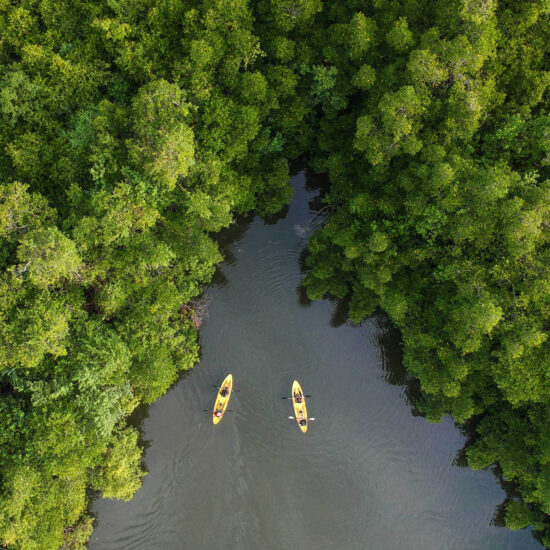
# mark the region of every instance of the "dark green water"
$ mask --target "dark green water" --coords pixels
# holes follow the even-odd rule
[[[315,194],[305,190],[303,174],[295,177],[296,194],[285,218],[269,225],[257,218],[247,228],[245,224],[229,235],[228,261],[222,266],[217,285],[207,291],[211,297],[210,314],[201,331],[202,362],[150,408],[142,423],[143,437],[148,446],[144,459],[149,472],[141,489],[130,503],[97,499],[93,507],[98,522],[90,543],[90,550],[287,550],[517,550],[540,549],[528,531],[513,532],[492,525],[493,514],[506,495],[491,472],[476,472],[452,464],[466,439],[448,418],[436,426],[412,414],[408,396],[412,394],[400,361],[399,340],[383,317],[375,317],[357,327],[338,323],[338,311],[327,301],[305,304],[297,289],[301,279],[299,259],[308,236],[309,204]],[[291,404],[280,397],[289,394],[294,377],[312,397],[308,402],[309,414],[317,418],[303,436],[290,416]],[[231,371],[241,392],[232,395],[231,410],[219,426],[213,427],[210,414],[201,411],[213,405],[217,384]]]

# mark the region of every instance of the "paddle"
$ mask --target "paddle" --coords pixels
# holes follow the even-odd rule
[[[241,391],[237,389],[233,389],[230,391],[235,392],[239,392]],[[219,386],[213,385],[212,387],[219,389],[221,389],[221,387]]]
[[[293,397],[283,397],[285,396],[281,397],[281,399],[293,399]],[[311,395],[307,394],[308,395],[305,395],[302,397],[311,398]]]
[[[203,412],[212,412],[212,409],[203,409]],[[224,412],[234,412],[230,409],[228,409]]]
[[[308,418],[309,421],[313,421],[317,419],[313,417],[312,418]],[[288,416],[288,419],[295,419],[295,417],[293,416]]]

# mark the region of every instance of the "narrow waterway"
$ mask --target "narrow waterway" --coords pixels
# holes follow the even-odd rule
[[[292,178],[297,190],[285,218],[269,224],[258,218],[227,233],[227,259],[208,293],[212,300],[208,318],[201,329],[202,361],[149,409],[141,425],[147,448],[144,459],[149,472],[141,489],[129,503],[98,499],[92,507],[98,521],[89,546],[91,550],[340,550],[541,550],[528,531],[514,532],[492,525],[492,517],[506,496],[492,472],[476,472],[453,464],[466,439],[448,418],[436,426],[412,414],[411,391],[401,365],[399,340],[381,315],[355,327],[339,321],[335,306],[326,300],[309,304],[300,296],[300,256],[309,235],[308,223],[313,217],[309,205],[315,194],[306,190],[303,174]],[[301,433],[291,415],[291,402],[280,398],[289,394],[294,377],[312,397],[308,401],[309,414],[315,417],[306,436]],[[210,410],[216,394],[215,386],[230,371],[240,392],[231,397],[230,411],[218,426],[212,426]]]

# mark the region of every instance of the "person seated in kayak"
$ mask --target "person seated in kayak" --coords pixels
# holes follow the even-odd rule
[[[227,387],[223,387],[221,391],[221,395],[222,397],[226,397],[229,393],[229,389]]]
[[[300,426],[305,426],[307,425],[307,421],[305,419],[301,419],[299,422]]]
[[[298,419],[299,423],[301,426],[305,426],[307,423],[303,410],[300,410],[298,414]]]
[[[301,403],[302,401],[302,394],[298,392],[297,391],[294,395],[294,396],[296,403]]]
[[[219,418],[222,416],[223,412],[223,407],[219,407],[221,408],[215,410],[214,415]]]

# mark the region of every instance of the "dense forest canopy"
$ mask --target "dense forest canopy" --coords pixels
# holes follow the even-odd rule
[[[547,339],[550,322],[550,126],[548,86],[550,82],[550,4],[543,2],[442,1],[436,2],[375,2],[363,13],[355,12],[358,4],[333,3],[323,14],[330,41],[323,46],[324,59],[337,74],[318,117],[317,145],[311,148],[315,168],[330,174],[330,221],[309,243],[311,270],[305,284],[311,297],[320,298],[327,292],[341,297],[351,292],[350,319],[360,321],[380,305],[403,332],[405,364],[409,372],[420,380],[423,396],[417,406],[433,421],[450,412],[459,423],[476,417],[478,437],[467,452],[469,466],[478,469],[497,463],[505,479],[516,482],[522,498],[508,502],[506,520],[512,529],[533,525],[538,529],[547,529],[550,504],[550,343]]]
[[[350,297],[350,319],[359,322],[381,306],[403,332],[405,365],[423,388],[419,409],[432,421],[450,412],[459,423],[474,418],[478,434],[466,454],[473,469],[497,464],[506,480],[516,483],[518,496],[507,503],[506,522],[511,529],[533,525],[550,546],[550,263],[548,214],[550,210],[550,4],[544,0],[255,0],[99,0],[94,2],[59,0],[0,0],[0,355],[0,544],[15,549],[83,548],[93,526],[86,507],[90,489],[109,497],[131,499],[143,478],[137,432],[126,421],[137,405],[154,401],[199,357],[193,303],[222,257],[212,236],[240,213],[276,213],[290,198],[288,160],[305,155],[317,172],[329,174],[328,223],[310,239],[306,288],[311,298]]]

